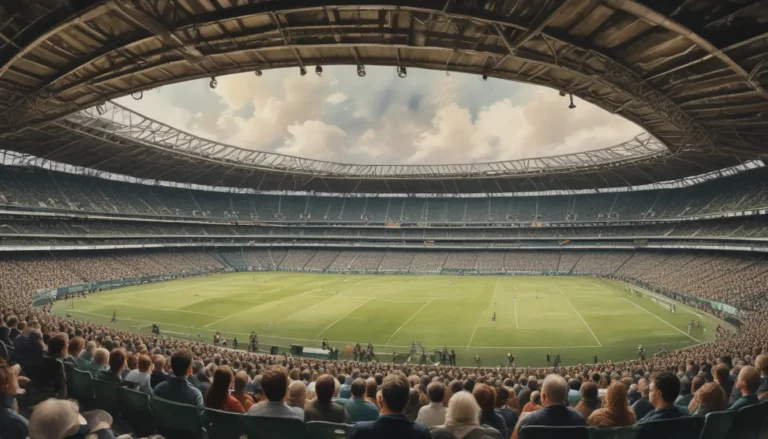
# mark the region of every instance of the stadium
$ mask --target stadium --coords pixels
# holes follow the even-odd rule
[[[521,0],[352,1],[98,0],[0,2],[0,414],[0,439],[87,437],[128,438],[445,438],[766,438],[768,433],[768,85],[764,1]],[[148,100],[159,89],[201,79],[212,91],[231,74],[262,81],[271,71],[319,82],[326,67],[350,70],[361,82],[375,81],[377,69],[388,69],[404,84],[422,71],[539,86],[576,114],[586,103],[631,122],[643,132],[613,144],[594,144],[589,150],[464,163],[358,162],[313,158],[276,151],[257,135],[238,147],[142,113],[119,99]]]

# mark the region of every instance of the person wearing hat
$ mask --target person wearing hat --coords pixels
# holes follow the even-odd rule
[[[106,412],[102,410],[96,410],[80,415],[77,403],[69,400],[48,399],[36,406],[30,418],[29,427],[29,439],[115,439],[114,434],[111,429],[112,417]]]

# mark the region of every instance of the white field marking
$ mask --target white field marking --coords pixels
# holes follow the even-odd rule
[[[668,322],[657,315],[638,305],[628,299],[624,298],[626,301],[640,309],[656,318],[674,329],[682,334],[699,343],[703,343],[703,342],[691,336]]]
[[[162,291],[173,291],[191,288],[203,285],[207,285],[225,282],[231,281],[231,279],[227,278],[208,282],[202,282],[190,285],[179,286],[169,287],[165,287],[153,288],[144,290],[136,291],[120,292],[121,288],[116,289],[114,294],[141,294],[149,292]],[[127,289],[137,285],[132,285],[134,286],[123,287]],[[169,282],[168,280],[163,282]]]
[[[467,346],[466,345],[466,350],[468,351],[471,345],[471,343],[474,337],[476,330],[478,327],[487,328],[487,326],[480,326],[476,325],[474,328],[474,329],[469,342]]]
[[[155,311],[159,308],[154,308],[138,306],[130,303],[126,303],[121,301],[116,301],[106,302],[97,300],[89,299],[85,299],[88,301],[105,305],[114,305],[114,304],[127,306],[135,308],[151,310]],[[195,314],[202,315],[210,317],[219,317],[214,315],[198,312],[185,310],[175,309],[168,309],[167,311]]]
[[[276,322],[269,324],[270,327],[273,327],[282,322],[308,309],[321,304],[329,300],[334,298],[338,298],[340,294],[366,281],[364,280],[358,282],[354,285],[348,287],[331,296],[329,296],[321,301],[307,307],[299,310]],[[315,291],[319,291],[319,289],[314,289],[297,296],[304,296],[310,293]],[[346,298],[349,296],[341,296]],[[326,282],[324,285],[331,282]],[[296,297],[295,295],[290,297]]]
[[[420,312],[436,299],[439,296],[434,296],[432,299],[427,302],[420,308],[393,333],[390,337],[387,342],[388,346],[394,336],[409,322]]]
[[[516,299],[517,298],[513,298],[513,305],[515,320],[516,325],[516,329],[519,329],[517,312]]]
[[[360,304],[329,325],[321,331],[318,334],[312,341],[316,341],[323,333],[356,310],[366,304],[372,300],[373,300],[373,297],[365,301]]]
[[[565,299],[576,313],[588,329],[600,347],[602,347],[601,343],[591,328],[587,323],[582,316],[567,297],[564,294],[557,284],[553,282],[553,284],[555,287]]]
[[[570,349],[593,348],[601,347],[600,346],[514,346],[472,347],[472,349]],[[314,339],[310,339],[286,337],[265,334],[262,338],[267,339],[273,339],[289,340],[307,342],[317,341]],[[176,324],[156,321],[152,322],[146,320],[132,319],[135,322],[155,323],[155,324],[187,329],[185,326]],[[109,318],[109,315],[90,313],[72,310],[71,314],[78,314],[91,315],[100,317]],[[391,348],[409,348],[412,346],[398,345],[389,345],[373,344],[378,347]],[[355,345],[358,341],[328,340],[329,343],[339,343]],[[249,336],[249,333],[229,332],[228,330],[226,334]],[[466,346],[447,345],[450,348],[461,348]],[[188,329],[197,330],[202,328],[190,327]],[[211,330],[204,330],[210,332],[214,332]],[[141,325],[145,327],[150,325]]]

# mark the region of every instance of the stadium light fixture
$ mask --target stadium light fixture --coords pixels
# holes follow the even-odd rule
[[[398,66],[397,69],[397,75],[401,78],[406,78],[407,76],[407,71],[406,67],[400,66]]]
[[[211,89],[215,89],[217,87],[218,83],[216,77],[211,77],[209,84],[209,86]]]
[[[300,67],[300,74],[301,76],[305,76],[307,74],[307,70],[303,67]]]
[[[573,100],[573,96],[574,95],[570,94],[570,104],[568,108],[571,109],[575,109],[576,107]]]
[[[323,68],[322,67],[318,65],[315,69],[315,73],[319,76],[322,76],[323,70]]]
[[[482,77],[483,81],[487,81],[488,80],[488,76],[487,74],[483,74]]]
[[[263,73],[260,69],[256,69],[254,72],[257,77],[261,77]]]
[[[357,66],[357,73],[359,77],[365,77],[366,75],[365,65],[359,64]]]

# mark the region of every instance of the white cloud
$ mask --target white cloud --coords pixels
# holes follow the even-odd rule
[[[133,101],[130,97],[119,99],[120,103],[168,124],[207,138],[244,147],[318,159],[355,163],[397,164],[402,163],[433,163],[438,164],[503,160],[570,153],[607,147],[630,139],[643,130],[625,120],[579,99],[576,110],[568,110],[568,100],[552,90],[502,81],[481,81],[475,76],[453,74],[447,77],[441,72],[415,71],[405,81],[394,76],[390,70],[369,69],[367,78],[358,78],[353,70],[328,67],[321,78],[315,75],[299,76],[290,70],[268,71],[260,78],[246,74],[221,77],[216,90],[208,89],[206,80],[184,83],[145,93],[143,101]]]
[[[342,92],[337,92],[328,96],[325,101],[333,105],[337,105],[344,102],[348,100],[348,96]]]

